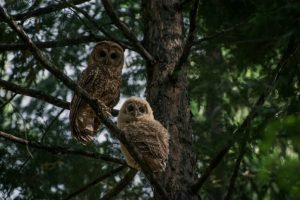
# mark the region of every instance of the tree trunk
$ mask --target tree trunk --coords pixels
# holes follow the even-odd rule
[[[193,195],[189,193],[190,186],[195,182],[196,176],[196,165],[195,154],[192,149],[192,137],[191,116],[189,106],[189,99],[187,93],[187,69],[184,67],[175,83],[170,77],[179,58],[182,52],[184,42],[183,23],[182,11],[178,9],[174,6],[177,1],[171,0],[143,0],[144,32],[144,44],[146,48],[158,61],[157,63],[147,63],[147,99],[153,108],[155,117],[169,130],[170,136],[170,150],[168,166],[165,173],[160,175],[159,180],[166,190],[170,199],[176,199],[189,200],[198,199],[197,195]],[[155,192],[155,198],[160,199]]]

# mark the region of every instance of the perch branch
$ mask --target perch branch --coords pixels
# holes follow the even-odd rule
[[[188,58],[189,54],[194,42],[196,33],[196,26],[198,10],[200,2],[200,0],[194,0],[192,7],[192,11],[191,9],[189,20],[190,18],[189,30],[187,38],[184,46],[183,51],[178,61],[177,62],[173,72],[172,77],[176,80],[184,64]]]
[[[218,164],[220,163],[223,158],[228,152],[231,147],[239,138],[243,136],[241,133],[244,132],[247,127],[247,124],[250,124],[253,119],[258,115],[257,111],[258,109],[257,108],[261,107],[264,103],[267,97],[270,95],[274,88],[282,70],[286,65],[289,59],[294,55],[298,48],[300,43],[295,44],[294,42],[294,38],[292,37],[291,36],[288,47],[284,50],[282,56],[273,72],[273,75],[270,76],[270,80],[268,85],[273,86],[266,92],[261,94],[259,98],[256,102],[254,106],[252,108],[250,113],[249,114],[240,126],[234,131],[233,135],[226,145],[219,152],[210,162],[207,168],[205,168],[203,174],[191,188],[191,192],[193,193],[197,193],[201,188],[204,183]]]
[[[1,80],[0,78],[0,86],[15,93],[20,94],[26,95],[32,97],[39,99],[54,105],[65,109],[69,109],[70,105],[70,103],[61,99],[54,97],[45,93],[44,92],[32,89],[30,89],[23,87],[17,85],[4,80]]]
[[[95,179],[95,180],[87,184],[81,188],[69,195],[65,198],[62,200],[68,200],[84,192],[90,188],[94,186],[107,178],[112,176],[121,171],[126,168],[124,167],[126,166],[121,166],[108,172]]]
[[[142,57],[151,62],[152,63],[156,62],[155,61],[153,57],[141,44],[135,36],[127,26],[118,18],[117,14],[114,10],[113,8],[110,0],[101,0],[104,7],[108,15],[116,26],[116,27],[120,29],[123,34],[132,44],[136,49],[138,53],[140,53]]]
[[[128,185],[133,179],[137,173],[138,172],[134,169],[130,169],[129,171],[124,177],[114,188],[101,198],[99,199],[102,200],[109,200],[113,199]]]
[[[73,155],[82,156],[102,160],[119,164],[126,165],[126,164],[123,160],[119,159],[93,152],[80,150],[58,146],[51,146],[28,140],[23,139],[7,133],[0,131],[0,137],[4,138],[8,140],[22,145],[26,145],[33,148],[43,150],[48,152],[52,154],[61,155],[68,155],[66,154]]]
[[[83,89],[62,72],[53,64],[47,59],[45,55],[41,52],[24,31],[21,27],[17,25],[15,21],[11,19],[11,18],[1,5],[0,7],[0,13],[6,21],[10,26],[26,44],[34,56],[41,64],[45,68],[53,75],[59,80],[63,82],[67,87],[76,92],[76,94],[82,96],[83,99],[92,107],[95,112],[96,116],[101,120],[114,136],[120,140],[125,146],[131,154],[135,161],[141,166],[142,170],[149,181],[154,188],[164,199],[168,199],[166,192],[162,186],[157,181],[149,166],[145,162],[142,155],[138,152],[134,146],[125,138],[125,133],[116,126],[114,122],[104,115],[99,105],[97,100],[93,98]]]
[[[43,15],[60,10],[64,9],[65,8],[69,7],[69,5],[67,3],[63,2],[60,3],[52,4],[48,6],[40,8],[24,13],[20,14],[12,15],[12,18],[15,20],[25,20],[32,17],[37,17]],[[75,5],[84,3],[85,2],[90,1],[88,0],[70,0],[67,2],[71,3],[75,4]],[[2,19],[0,19],[0,21],[5,21]]]

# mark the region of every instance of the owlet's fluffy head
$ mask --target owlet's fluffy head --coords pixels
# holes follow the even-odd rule
[[[115,42],[107,41],[102,41],[98,43],[97,43],[88,59],[88,66],[99,67],[99,66],[104,67],[102,66],[115,67],[121,67],[122,68],[124,61],[124,51],[122,47],[116,43]],[[114,70],[116,69],[112,69],[110,70]]]
[[[137,97],[130,97],[123,105],[120,110],[118,118],[118,124],[125,123],[130,121],[141,120],[145,119],[146,120],[154,120],[153,112],[148,102],[147,101]]]

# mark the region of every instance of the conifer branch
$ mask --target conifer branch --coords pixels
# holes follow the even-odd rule
[[[67,200],[71,199],[76,196],[77,196],[82,193],[89,189],[90,188],[94,186],[107,178],[112,176],[121,171],[125,168],[125,166],[121,166],[108,172],[102,175],[91,182],[82,187],[76,191],[69,195],[65,198],[63,198],[63,200]]]
[[[105,155],[100,154],[98,153],[87,151],[79,150],[71,148],[59,146],[52,146],[29,140],[26,140],[19,137],[13,136],[15,135],[10,134],[0,131],[0,137],[1,137],[12,142],[17,143],[22,145],[26,145],[30,147],[48,152],[52,154],[59,155],[74,155],[87,157],[91,158],[98,159],[123,165],[127,166],[125,165],[127,164],[123,160]]]
[[[150,168],[146,163],[141,154],[137,150],[125,137],[125,133],[117,127],[113,121],[106,116],[104,114],[99,106],[98,100],[93,98],[83,89],[62,72],[52,63],[45,56],[32,41],[22,28],[9,16],[2,6],[0,6],[0,14],[10,26],[24,42],[28,47],[34,56],[41,64],[46,69],[59,80],[63,82],[67,87],[74,91],[78,95],[82,96],[82,97],[92,108],[95,112],[96,116],[101,120],[114,136],[118,138],[124,145],[128,150],[136,162],[141,166],[142,170],[149,181],[154,188],[164,199],[169,199],[165,190],[157,180]]]
[[[144,58],[150,62],[154,64],[155,60],[151,54],[144,48],[133,33],[128,27],[128,26],[121,21],[117,15],[113,8],[110,0],[101,0],[104,7],[108,15],[111,19],[114,24],[118,27],[123,34],[132,44],[141,55]]]
[[[105,195],[101,198],[99,199],[102,200],[109,200],[113,199],[131,182],[137,173],[138,172],[134,169],[130,169],[120,182],[110,191]]]
[[[244,132],[246,131],[247,127],[259,113],[258,112],[259,108],[264,104],[267,98],[272,92],[280,75],[282,70],[286,65],[288,61],[295,53],[298,50],[300,43],[295,43],[295,39],[292,35],[289,40],[289,43],[287,47],[283,52],[281,58],[269,79],[269,83],[268,85],[272,86],[270,89],[262,93],[252,108],[249,114],[240,126],[236,129],[227,143],[218,153],[215,157],[213,157],[208,166],[204,170],[203,174],[201,176],[197,181],[191,188],[191,192],[194,194],[200,190],[204,183],[221,161],[228,152],[235,142],[237,142],[240,138],[244,136]]]

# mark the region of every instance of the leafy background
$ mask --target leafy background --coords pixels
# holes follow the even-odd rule
[[[264,105],[258,108],[259,114],[249,128],[250,142],[245,145],[245,154],[243,158],[232,199],[300,199],[300,163],[299,159],[300,143],[300,92],[299,88],[300,68],[299,62],[300,54],[298,50],[285,67],[276,83],[269,85],[269,76],[277,65],[290,38],[294,37],[294,42],[299,42],[300,24],[300,2],[296,0],[245,0],[241,1],[229,0],[201,1],[197,25],[197,37],[187,64],[189,65],[189,89],[190,105],[193,116],[194,148],[198,157],[197,165],[199,173],[208,165],[210,159],[223,147],[230,136],[246,117],[260,95],[273,88]],[[66,197],[105,172],[117,167],[116,164],[90,158],[67,155],[53,155],[46,152],[19,145],[0,138],[0,199],[57,199]],[[121,158],[118,141],[110,136],[105,128],[91,144],[83,146],[72,139],[69,127],[68,111],[36,99],[12,93],[0,88],[0,130],[20,137],[50,145],[58,145],[97,152]],[[19,21],[33,40],[38,42],[93,35],[104,36],[99,27],[105,30],[107,34],[121,41],[126,41],[121,33],[115,28],[98,0],[92,0],[78,6],[87,12],[98,23],[98,28],[80,13],[70,8]],[[73,93],[40,66],[27,50],[15,51],[5,51],[0,49],[0,78],[22,86],[43,91],[53,96],[70,101]],[[43,49],[49,59],[75,81],[85,67],[87,57],[95,43],[84,43],[68,46]],[[226,192],[235,162],[240,150],[240,145],[235,145],[211,176],[199,194],[204,199],[221,199]],[[145,63],[139,55],[130,50],[126,50],[126,63],[123,71],[122,100],[133,95],[144,96],[146,84]],[[143,21],[141,17],[140,2],[129,0],[113,1],[113,5],[121,19],[129,26],[140,40],[143,36]],[[152,197],[151,187],[140,173],[126,190],[117,195],[117,199],[148,199]],[[7,0],[1,3],[11,15],[15,15],[60,2],[47,0],[26,1],[22,0]],[[97,199],[113,188],[124,175],[126,170],[99,183],[73,199]],[[0,43],[17,43],[21,42],[14,32],[1,20],[0,25]],[[192,4],[186,3],[184,9],[186,32],[189,23],[188,16]],[[243,143],[243,136],[238,144]]]

